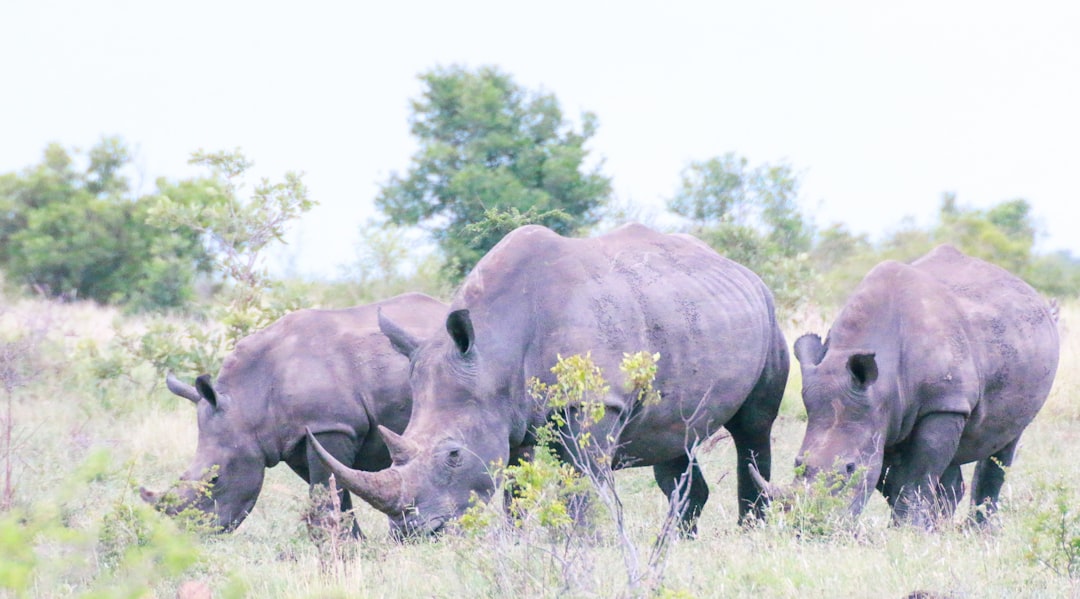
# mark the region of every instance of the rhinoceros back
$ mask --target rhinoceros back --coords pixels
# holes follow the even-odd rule
[[[963,254],[951,246],[942,245],[911,265],[938,280],[955,301],[965,319],[969,342],[981,375],[981,395],[968,427],[980,426],[991,420],[1010,421],[1025,426],[1041,407],[1050,391],[1057,368],[1059,343],[1055,319],[1050,305],[1043,297],[1020,278],[997,266]]]
[[[542,227],[525,227],[510,234],[479,263],[463,285],[451,309],[469,308],[476,331],[477,345],[482,354],[502,357],[487,376],[502,379],[506,393],[526,402],[524,384],[531,376],[550,381],[550,370],[559,356],[590,353],[613,389],[623,389],[618,366],[625,353],[644,351],[661,354],[656,385],[665,398],[659,406],[645,408],[626,434],[633,438],[635,425],[682,431],[684,417],[703,407],[691,428],[704,438],[734,415],[761,376],[767,357],[782,338],[775,323],[771,294],[757,276],[689,236],[660,234],[639,225],[630,225],[592,239],[566,239]],[[627,410],[627,398],[615,392],[607,402]]]
[[[279,444],[289,445],[302,438],[305,425],[316,431],[335,430],[349,432],[366,425],[369,412],[380,422],[397,429],[404,429],[410,406],[407,379],[407,361],[395,351],[378,327],[377,316],[379,308],[386,311],[414,334],[427,334],[440,323],[445,314],[445,305],[423,294],[406,294],[376,303],[344,309],[302,309],[286,315],[264,329],[241,340],[225,361],[218,378],[218,387],[243,405],[238,407],[251,415],[252,427],[282,438]]]

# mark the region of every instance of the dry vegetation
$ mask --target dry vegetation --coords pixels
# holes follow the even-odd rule
[[[205,583],[216,597],[331,597],[618,596],[627,594],[625,571],[609,522],[600,519],[601,538],[576,557],[570,589],[564,589],[566,564],[554,563],[551,542],[539,536],[501,537],[448,536],[438,542],[396,543],[385,537],[386,522],[372,510],[361,506],[357,516],[370,538],[333,556],[311,544],[301,518],[309,497],[305,484],[283,466],[271,470],[255,512],[234,535],[209,537],[186,533],[139,505],[137,485],[163,488],[184,470],[196,447],[195,417],[190,404],[167,393],[150,368],[136,367],[119,376],[99,378],[94,365],[112,337],[116,313],[88,305],[19,301],[0,309],[0,340],[9,347],[18,340],[32,339],[20,355],[5,354],[23,378],[1,397],[8,442],[0,435],[0,467],[11,468],[11,508],[0,514],[0,597],[20,594],[3,586],[22,588],[26,596],[175,596],[184,583]],[[991,532],[969,529],[958,516],[955,525],[935,534],[889,527],[885,501],[875,496],[862,519],[809,535],[779,521],[747,531],[736,526],[734,450],[724,439],[703,455],[703,469],[713,490],[695,541],[676,541],[658,594],[670,597],[903,597],[920,590],[936,597],[1080,596],[1080,486],[1072,458],[1080,453],[1080,305],[1070,303],[1062,310],[1063,354],[1057,382],[1046,407],[1027,433],[1003,491],[1001,518]],[[632,535],[646,547],[659,530],[666,503],[646,469],[623,472],[616,477]],[[791,463],[803,434],[797,367],[775,432],[775,470],[781,480],[791,477]],[[829,315],[805,314],[792,320],[788,340],[807,330],[822,331]]]

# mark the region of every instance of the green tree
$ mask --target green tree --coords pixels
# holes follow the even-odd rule
[[[967,253],[994,263],[1021,276],[1032,260],[1036,228],[1032,221],[1031,206],[1026,200],[1018,199],[1000,203],[987,210],[970,209],[957,206],[954,194],[944,194],[939,215],[939,223],[932,237],[935,243],[952,243]]]
[[[871,252],[873,248],[868,238],[865,234],[854,235],[843,223],[834,223],[819,232],[817,238],[810,255],[815,270],[823,272],[833,270],[854,256],[863,255]]]
[[[813,228],[798,207],[799,180],[791,167],[785,164],[750,166],[747,159],[731,152],[722,156],[690,163],[682,172],[679,188],[667,205],[671,211],[691,220],[691,231],[722,254],[746,266],[757,273],[773,291],[779,304],[789,308],[805,297],[805,281],[811,276],[810,267],[805,255],[812,248]]]
[[[439,274],[443,264],[439,256],[429,247],[418,247],[418,238],[422,236],[420,231],[380,222],[372,219],[359,226],[359,240],[355,247],[356,259],[346,267],[348,282],[335,285],[332,293],[324,296],[323,300],[331,305],[348,306],[376,301],[410,291],[422,292],[437,297],[449,295],[451,290],[447,288],[445,278]]]
[[[46,148],[42,162],[21,172],[0,176],[0,261],[11,279],[47,295],[90,298],[103,303],[125,304],[135,308],[182,306],[190,297],[194,274],[205,265],[205,253],[197,234],[190,229],[166,230],[145,223],[150,199],[132,197],[130,183],[123,170],[131,162],[131,154],[122,139],[105,137],[89,151],[81,169],[70,153],[56,143]]]
[[[227,290],[229,301],[220,318],[227,328],[223,343],[228,350],[240,339],[270,324],[294,305],[273,307],[265,305],[265,292],[274,286],[263,264],[264,250],[272,243],[282,242],[289,223],[318,204],[309,198],[300,173],[286,172],[283,181],[275,183],[262,179],[252,186],[249,197],[245,197],[247,184],[246,173],[254,164],[239,150],[228,152],[205,152],[200,150],[192,154],[189,162],[207,168],[212,175],[204,179],[171,185],[166,182],[158,182],[162,192],[156,196],[148,215],[150,223],[163,228],[193,230],[208,246],[212,269],[233,283]]]
[[[377,195],[376,204],[395,224],[425,226],[446,256],[448,274],[454,279],[462,277],[498,240],[496,236],[466,231],[467,226],[486,220],[503,220],[499,214],[529,215],[528,222],[541,223],[565,235],[596,222],[598,209],[610,195],[610,180],[601,174],[599,166],[587,169],[585,144],[596,132],[596,116],[585,112],[579,132],[567,123],[555,96],[549,93],[529,91],[516,84],[510,76],[491,66],[472,70],[459,66],[437,68],[419,75],[424,87],[421,97],[412,102],[411,132],[421,143],[406,174],[393,173]]]
[[[959,205],[955,193],[945,193],[942,197],[936,221],[925,227],[918,226],[913,219],[908,218],[878,244],[872,246],[863,238],[852,237],[842,226],[834,226],[821,234],[811,255],[820,274],[818,299],[824,302],[841,301],[873,265],[887,259],[911,262],[942,243],[950,243],[965,253],[998,265],[1015,274],[1045,294],[1061,297],[1077,294],[1080,290],[1080,261],[1068,252],[1038,254],[1034,248],[1039,231],[1030,202],[1021,198],[1004,201],[984,210]]]

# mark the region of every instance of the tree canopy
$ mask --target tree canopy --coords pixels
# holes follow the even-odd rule
[[[146,217],[152,201],[150,197],[133,197],[129,180],[123,171],[132,159],[127,145],[119,138],[105,137],[83,156],[73,154],[56,143],[46,148],[41,162],[20,172],[0,175],[0,262],[12,281],[25,284],[46,295],[89,298],[104,303],[119,303],[137,308],[181,306],[191,298],[191,281],[197,271],[206,269],[206,253],[197,234],[190,229],[166,230],[147,224]]]
[[[448,273],[455,279],[465,274],[502,236],[490,232],[503,229],[498,223],[477,231],[475,225],[486,220],[505,221],[505,215],[545,225],[565,235],[597,222],[597,210],[610,195],[611,181],[600,172],[599,165],[588,167],[586,143],[596,131],[596,117],[590,113],[582,114],[580,131],[567,122],[554,95],[522,88],[510,76],[491,66],[472,70],[459,66],[437,68],[419,75],[424,87],[421,97],[412,102],[411,132],[421,143],[406,174],[393,173],[377,195],[376,204],[396,225],[421,225],[429,231],[446,256]]]
[[[799,180],[792,168],[786,164],[750,166],[747,158],[730,153],[707,160],[691,162],[682,172],[679,187],[667,204],[671,211],[692,221],[690,232],[708,243],[723,255],[755,271],[773,291],[779,303],[790,306],[806,293],[800,280],[809,276],[809,268],[801,256],[812,248],[813,227],[801,211],[798,202]]]

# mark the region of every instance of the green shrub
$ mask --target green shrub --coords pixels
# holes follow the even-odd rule
[[[856,493],[861,493],[866,473],[865,467],[861,467],[849,477],[841,476],[839,467],[820,472],[812,479],[794,485],[787,496],[775,498],[766,509],[765,527],[770,530],[787,532],[802,540],[815,541],[832,541],[855,537],[860,530],[857,517],[851,512],[851,502]],[[801,481],[805,472],[805,465],[795,469],[796,481]]]
[[[145,597],[161,580],[176,579],[197,566],[202,554],[195,538],[179,529],[176,524],[141,502],[129,503],[130,494],[124,491],[98,521],[86,527],[79,516],[76,498],[93,493],[91,487],[116,477],[107,451],[99,450],[91,453],[72,476],[62,482],[62,493],[26,507],[12,510],[0,516],[0,553],[5,557],[0,562],[0,588],[19,596],[39,595],[43,589],[53,593],[66,588],[85,597]]]
[[[1035,495],[1043,501],[1026,512],[1029,529],[1025,555],[1030,562],[1043,566],[1060,576],[1066,576],[1074,580],[1080,579],[1080,499],[1075,489],[1062,480],[1051,483],[1044,483],[1037,487]]]

